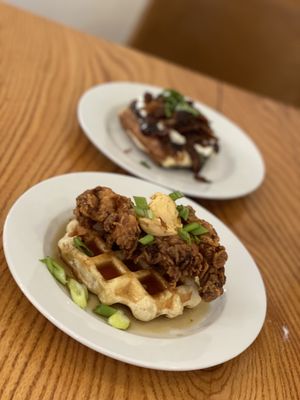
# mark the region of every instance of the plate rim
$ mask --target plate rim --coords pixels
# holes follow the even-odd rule
[[[188,198],[189,201],[197,207],[204,209],[207,213],[215,218],[232,234],[234,238],[247,254],[251,261],[254,265],[259,276],[261,285],[263,298],[262,297],[263,314],[259,324],[256,325],[256,333],[242,350],[238,350],[227,357],[221,358],[218,363],[213,362],[209,365],[202,366],[186,367],[178,366],[175,362],[173,366],[168,365],[163,367],[155,365],[152,361],[146,361],[135,360],[133,356],[129,358],[124,355],[107,350],[101,346],[101,351],[98,346],[83,336],[77,334],[69,327],[63,323],[45,309],[19,278],[16,267],[12,265],[13,263],[9,254],[7,236],[7,227],[10,223],[14,210],[23,199],[23,197],[29,194],[32,189],[37,189],[40,185],[49,183],[49,181],[54,181],[58,179],[64,179],[70,176],[83,176],[96,175],[100,177],[103,175],[114,176],[131,180],[142,181],[138,178],[115,173],[90,171],[91,172],[75,172],[53,176],[37,183],[29,188],[22,194],[15,201],[7,214],[4,225],[3,234],[3,245],[4,253],[8,266],[9,270],[18,286],[25,296],[37,310],[55,326],[80,343],[90,348],[99,353],[114,359],[133,365],[145,368],[149,368],[157,370],[172,371],[189,371],[207,368],[221,364],[232,359],[246,350],[255,340],[259,334],[263,326],[266,317],[267,303],[266,289],[264,283],[261,273],[255,261],[247,249],[236,235],[226,224],[207,209]],[[160,186],[153,183],[144,181],[144,183],[158,187]],[[174,339],[162,338],[168,341]],[[161,186],[161,189],[165,190],[167,189]],[[79,308],[75,305],[75,309]]]
[[[108,150],[105,146],[101,146],[97,141],[94,134],[90,132],[84,119],[82,106],[91,93],[97,92],[103,88],[116,87],[120,86],[123,87],[128,86],[137,87],[141,87],[141,90],[148,90],[151,88],[154,90],[164,90],[161,86],[140,82],[121,81],[116,81],[100,83],[92,86],[82,93],[77,103],[77,119],[84,134],[95,147],[109,159],[117,165],[127,171],[133,176],[143,179],[155,184],[154,178],[149,177],[146,170],[138,170],[134,171],[119,161],[117,155]],[[206,104],[199,100],[193,99],[193,101],[201,107],[205,108],[233,126],[237,130],[241,136],[250,142],[255,152],[260,164],[260,174],[255,183],[249,189],[237,190],[234,192],[226,194],[219,194],[219,195],[196,191],[192,189],[184,190],[184,193],[188,196],[205,199],[226,200],[240,198],[255,192],[262,184],[266,175],[266,165],[261,151],[248,133],[235,122],[221,112]],[[166,183],[162,183],[158,183],[163,187],[172,189],[173,188]],[[108,132],[105,126],[105,121],[103,121],[104,131],[107,135]],[[148,157],[147,153],[145,156]]]

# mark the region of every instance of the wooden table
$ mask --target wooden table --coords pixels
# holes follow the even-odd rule
[[[222,112],[246,130],[262,151],[266,163],[267,175],[262,187],[248,197],[227,201],[198,201],[220,218],[238,235],[255,258],[265,282],[268,296],[268,312],[264,326],[257,340],[241,355],[226,363],[207,370],[177,373],[150,370],[124,364],[92,351],[69,337],[45,319],[22,294],[11,275],[1,250],[0,309],[0,398],[4,400],[13,399],[152,399],[296,399],[300,397],[299,368],[299,303],[299,185],[300,115],[299,110],[260,97],[136,52],[72,30],[1,4],[0,9],[0,53],[1,223],[16,199],[29,187],[48,177],[73,171],[109,171],[124,172],[100,153],[86,138],[79,127],[76,116],[76,107],[79,97],[87,88],[98,83],[116,80],[137,81],[176,88]]]

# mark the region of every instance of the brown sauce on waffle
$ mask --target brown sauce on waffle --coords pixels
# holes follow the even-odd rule
[[[162,282],[157,279],[153,274],[150,274],[140,279],[140,282],[146,290],[150,295],[154,295],[159,293],[165,290],[165,286],[162,283]]]
[[[122,274],[114,264],[115,263],[109,262],[102,264],[100,268],[97,268],[105,280],[109,280],[117,277],[121,275]]]

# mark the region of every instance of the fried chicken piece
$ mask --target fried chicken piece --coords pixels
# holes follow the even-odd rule
[[[198,277],[200,286],[200,294],[204,301],[211,301],[220,296],[223,292],[223,286],[225,282],[224,265],[227,259],[227,254],[224,247],[220,245],[218,236],[212,225],[207,222],[196,217],[194,210],[190,206],[190,213],[188,223],[193,222],[198,222],[208,230],[207,234],[201,236],[201,240],[199,244],[194,243],[190,244],[186,243],[182,238],[177,235],[165,237],[156,237],[154,243],[148,246],[138,246],[133,256],[133,262],[147,268],[154,267],[168,279],[171,285],[175,286],[177,282],[187,277],[193,278]]]
[[[127,197],[116,194],[109,188],[99,186],[91,190],[86,191],[77,197],[76,202],[77,205],[74,211],[74,213],[81,227],[82,234],[88,235],[91,230],[96,231],[99,235],[106,243],[109,248],[117,248],[123,251],[125,257],[130,257],[136,248],[141,231],[139,227],[138,223],[131,200]]]
[[[78,232],[88,244],[96,234],[103,239],[109,249],[116,250],[121,250],[123,260],[137,265],[144,268],[153,268],[159,271],[170,283],[174,287],[179,281],[189,277],[198,279],[200,296],[206,301],[212,301],[223,293],[223,286],[225,282],[224,265],[227,259],[226,249],[220,245],[219,237],[211,224],[198,218],[193,209],[189,206],[189,215],[187,223],[198,222],[207,229],[208,233],[202,235],[199,243],[188,244],[178,235],[162,237],[156,237],[152,244],[144,246],[138,242],[139,238],[144,235],[139,226],[132,202],[129,198],[114,193],[111,189],[104,187],[97,187],[81,194],[76,200],[77,204],[74,213],[79,223]]]
[[[220,239],[212,225],[208,223],[208,222],[197,217],[193,208],[189,206],[189,212],[188,223],[197,222],[204,226],[210,233],[201,236],[201,240],[198,246],[201,254],[202,254],[206,264],[205,272],[200,277],[200,294],[204,301],[211,301],[223,294],[223,286],[226,281],[224,266],[228,257],[225,247],[220,244]]]
[[[173,236],[160,237],[156,237],[154,243],[148,246],[139,246],[134,254],[133,262],[147,268],[153,266],[158,270],[169,280],[171,285],[175,286],[179,280],[185,277],[193,277],[198,276],[202,269],[203,259],[196,244],[189,245],[177,235],[171,235]]]

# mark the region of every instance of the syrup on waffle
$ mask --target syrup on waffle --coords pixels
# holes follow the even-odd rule
[[[93,243],[87,243],[93,250],[94,254],[91,258],[75,247],[73,241],[78,223],[76,220],[72,220],[67,226],[65,236],[59,240],[58,245],[63,259],[72,269],[77,278],[85,284],[92,293],[96,294],[101,302],[108,305],[119,303],[123,304],[129,307],[134,317],[142,321],[149,321],[161,315],[173,318],[183,313],[184,307],[192,308],[198,305],[201,301],[196,283],[190,279],[180,283],[174,288],[170,288],[167,281],[157,272],[151,269],[140,269],[135,265],[125,264],[120,258],[120,253],[109,250],[103,241],[98,237],[93,239]]]

